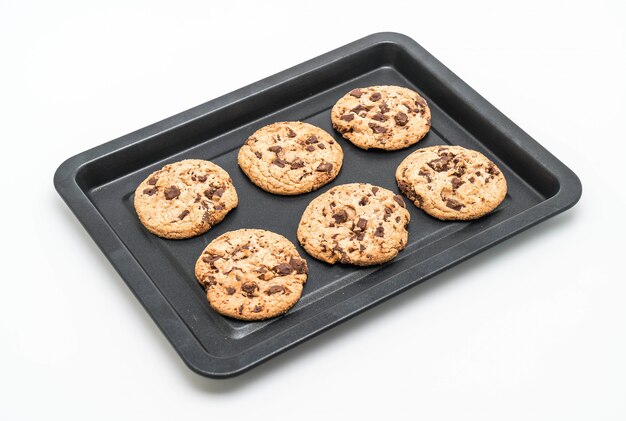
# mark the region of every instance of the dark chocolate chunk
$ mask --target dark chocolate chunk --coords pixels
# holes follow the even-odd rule
[[[216,189],[212,187],[204,191],[204,195],[209,199],[212,199],[214,192],[215,194]]]
[[[214,208],[216,210],[223,210],[224,208],[223,206],[218,204],[219,205],[215,205]]]
[[[374,186],[371,189],[373,194],[376,195],[376,194],[379,189],[378,187]]]
[[[287,127],[287,136],[291,138],[297,137],[296,136],[296,134],[291,128]]]
[[[345,254],[345,250],[337,244],[336,243],[332,250],[333,250],[334,253],[335,251],[342,255]]]
[[[164,193],[165,197],[167,200],[171,200],[179,197],[181,192],[180,189],[173,185],[165,189]]]
[[[342,209],[337,211],[331,216],[335,219],[336,224],[337,223],[342,223],[348,220],[348,215],[346,211]]]
[[[305,164],[303,160],[299,158],[295,158],[293,162],[290,163],[291,169],[296,169],[304,167]]]
[[[207,180],[207,176],[205,175],[200,175],[196,178],[198,178],[198,181],[202,182],[206,182]]]
[[[365,106],[362,104],[358,104],[357,106],[350,110],[351,111],[358,114],[359,113],[363,111],[369,111],[369,107]]]
[[[315,150],[315,147],[312,145],[308,145],[306,148],[307,151],[311,152]]]
[[[316,169],[316,171],[323,172],[331,172],[333,165],[330,163],[321,163]]]
[[[319,143],[318,146],[318,148],[323,149],[327,148],[326,147],[323,143]]]
[[[418,194],[415,194],[415,199],[419,204],[419,206],[423,206],[424,204],[423,198]]]
[[[499,175],[500,173],[497,169],[493,163],[489,163],[486,169],[486,172],[492,175]]]
[[[268,148],[268,150],[275,153],[280,153],[278,152],[282,151],[282,147],[277,145],[273,145]]]
[[[359,229],[363,231],[366,228],[367,224],[367,219],[361,218],[360,217],[356,225]]]
[[[307,144],[313,144],[318,142],[318,140],[316,136],[314,135],[312,135],[308,137],[305,142]]]
[[[213,194],[214,197],[218,197],[219,198],[224,194],[225,190],[224,188],[218,188]]]
[[[412,188],[408,183],[404,182],[399,182],[398,185],[401,191],[406,194],[409,199],[413,201],[414,199],[415,201],[415,194]]]
[[[214,286],[217,283],[214,276],[210,275],[206,277],[203,282],[206,287]]]
[[[380,112],[384,114],[385,113],[389,112],[390,110],[387,104],[383,102],[381,105],[379,105]]]
[[[401,112],[397,112],[399,113],[394,116],[394,119],[397,125],[402,126],[406,125],[408,121],[408,117],[405,113]]]
[[[418,175],[422,176],[426,178],[428,183],[430,183],[432,180],[429,173],[420,169]]]
[[[385,133],[387,130],[385,127],[378,125],[374,123],[369,123],[368,126],[372,129],[374,133],[379,134]]]
[[[384,237],[384,227],[380,226],[376,228],[374,236],[375,235],[377,237]]]
[[[353,120],[354,118],[354,114],[350,113],[351,114],[345,114],[341,116],[341,120],[348,122]]]
[[[227,287],[226,290],[227,294],[229,295],[233,295],[235,292],[236,291],[235,288],[231,287]]]
[[[395,195],[393,198],[398,204],[404,208],[406,208],[406,205],[401,195]]]
[[[157,188],[148,188],[143,190],[143,194],[146,194],[150,196],[155,195],[153,194],[157,193]]]
[[[369,99],[374,102],[380,100],[381,98],[381,94],[378,92],[374,92],[370,97]]]
[[[255,313],[258,313],[262,311],[262,307],[258,305],[255,305],[255,306],[252,311]]]
[[[449,197],[446,201],[446,206],[456,211],[459,211],[464,205],[457,201],[457,200],[450,198]]]
[[[458,177],[453,177],[451,180],[451,182],[453,189],[454,190],[458,189],[464,182]]]
[[[147,183],[150,185],[155,185],[157,183],[158,179],[159,178],[153,177],[151,177],[148,181]]]
[[[381,113],[377,113],[370,117],[374,120],[378,121],[383,122],[387,120],[387,117],[385,116]]]
[[[189,210],[185,210],[179,215],[179,219],[182,220],[191,212]]]
[[[475,181],[475,179],[472,175],[468,180],[472,183],[476,182]]]
[[[241,289],[250,297],[254,296],[255,291],[259,289],[258,285],[254,282],[247,282],[243,284],[242,283]]]
[[[265,291],[267,295],[271,295],[283,292],[285,291],[285,288],[283,286],[277,285],[272,285]]]
[[[451,168],[449,163],[450,159],[451,158],[446,155],[445,155],[440,158],[431,161],[426,164],[431,167],[434,170],[438,172],[446,171]]]
[[[359,205],[362,206],[366,205],[369,201],[368,197],[367,196],[363,196],[359,202]]]
[[[457,167],[456,166],[455,171],[452,175],[456,176],[457,177],[461,177],[465,172],[465,168],[463,167]]]
[[[361,90],[357,88],[358,89],[354,89],[349,92],[350,95],[357,98],[360,98],[362,94],[362,92]]]
[[[256,157],[259,159],[263,158],[262,157],[262,154],[261,153],[257,151],[258,152],[255,152]]]
[[[280,264],[274,267],[273,270],[275,272],[279,275],[284,276],[290,274],[293,270],[293,268],[287,263],[280,263]]]
[[[287,162],[279,158],[275,158],[271,163],[281,168],[284,168],[286,163]]]
[[[307,273],[307,267],[306,262],[305,260],[292,257],[289,262],[289,264],[297,274],[303,274]]]

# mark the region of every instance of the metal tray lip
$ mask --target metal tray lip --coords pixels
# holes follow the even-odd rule
[[[389,32],[373,34],[266,78],[148,126],[73,156],[61,164],[54,175],[54,185],[57,191],[176,350],[189,368],[200,375],[217,378],[224,378],[239,374],[291,347],[320,333],[466,259],[538,223],[575,205],[582,195],[582,183],[572,171],[413,40],[405,35]],[[402,48],[446,82],[447,87],[460,93],[468,103],[501,129],[508,139],[520,145],[544,165],[557,180],[559,189],[555,194],[533,207],[479,233],[469,239],[446,250],[444,261],[440,254],[393,276],[384,283],[373,288],[377,290],[374,299],[370,290],[354,296],[299,324],[297,334],[293,335],[293,327],[272,338],[271,343],[263,342],[237,355],[224,358],[208,354],[152,281],[78,183],[77,176],[90,162],[139,142],[147,141],[159,134],[207,115],[225,106],[259,93],[273,86],[315,70],[362,50],[370,48],[377,44],[389,44]],[[410,276],[413,281],[398,284],[392,280],[400,274]],[[477,245],[469,255],[461,245],[470,240]],[[436,271],[427,271],[428,266],[437,267]],[[429,275],[418,277],[423,269]],[[328,316],[331,311],[341,317]]]

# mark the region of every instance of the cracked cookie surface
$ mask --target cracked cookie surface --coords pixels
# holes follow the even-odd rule
[[[405,148],[416,143],[424,137],[430,129],[431,113],[426,101],[418,93],[407,88],[396,86],[370,86],[372,87],[354,89],[342,97],[333,107],[331,113],[332,126],[345,138],[362,149],[368,149],[373,148],[387,150],[395,150]]]
[[[383,188],[363,183],[354,183],[336,186],[313,200],[304,211],[297,231],[298,239],[304,248],[311,256],[331,264],[338,262],[363,266],[384,263],[394,258],[407,245],[408,233],[406,227],[410,220],[410,215],[401,196]]]
[[[273,123],[258,130],[248,138],[240,150],[238,156],[238,164],[251,181],[263,190],[280,195],[295,195],[312,191],[332,181],[338,174],[341,168],[343,160],[343,152],[341,146],[326,132],[320,128],[307,123],[294,121]]]
[[[238,205],[238,197],[229,174],[219,166],[209,161],[190,159],[169,164],[147,177],[136,189],[134,199],[134,206],[140,221],[149,231],[158,236],[171,239],[189,238],[206,232],[225,217],[228,212]]]
[[[498,167],[481,153],[458,146],[434,146],[416,150],[401,162],[396,171],[396,179],[400,189],[415,205],[434,217],[444,220],[467,220],[479,218],[493,211],[505,198],[507,191],[506,179]]]
[[[195,276],[207,292],[207,298],[211,307],[220,314],[243,320],[259,320],[274,317],[284,313],[296,304],[300,297],[307,278],[307,262],[300,257],[294,244],[281,235],[268,231],[256,229],[242,229],[225,233],[211,242],[204,250],[197,261],[195,268]]]

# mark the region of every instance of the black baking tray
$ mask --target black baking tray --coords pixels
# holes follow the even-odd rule
[[[398,33],[376,33],[211,101],[74,156],[60,165],[53,179],[56,189],[188,366],[201,375],[218,378],[236,375],[504,240],[576,204],[583,188],[575,174],[413,40]],[[508,193],[502,205],[490,215],[472,222],[445,222],[434,219],[410,204],[409,244],[394,261],[379,266],[363,268],[339,264],[332,266],[310,258],[298,244],[299,252],[308,259],[309,275],[301,300],[285,315],[265,322],[243,322],[220,316],[209,308],[204,292],[194,277],[194,263],[208,242],[228,231],[243,228],[260,228],[280,233],[297,245],[296,228],[304,209],[312,199],[335,185],[354,182],[369,182],[398,192],[394,172],[401,160],[416,149],[439,144],[461,145],[482,152],[499,166],[508,181]],[[190,158],[211,160],[229,172],[240,197],[239,206],[206,234],[187,240],[165,240],[152,235],[140,225],[133,208],[133,190],[149,174],[168,162]],[[271,195],[254,186],[237,167],[237,153],[244,140],[257,129],[274,121],[302,120],[325,129],[341,143],[345,156],[342,171],[334,181],[312,193],[290,197]],[[432,112],[432,130],[417,145],[395,152],[364,151],[353,146],[332,129],[329,109],[346,92],[356,87],[387,84],[405,86],[417,91],[427,100]]]

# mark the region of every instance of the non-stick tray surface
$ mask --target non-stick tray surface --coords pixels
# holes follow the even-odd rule
[[[573,206],[581,196],[581,184],[575,174],[410,38],[393,32],[371,35],[251,85],[70,158],[58,168],[54,180],[56,189],[190,368],[200,374],[211,377],[233,376],[407,289],[525,229]],[[344,265],[328,265],[309,257],[299,245],[295,234],[301,214],[312,199],[336,185],[364,181],[398,192],[394,172],[401,160],[416,149],[439,144],[459,145],[483,152],[505,173],[509,188],[505,201],[494,213],[473,222],[444,222],[434,219],[406,201],[411,215],[408,246],[394,261],[367,269]],[[208,242],[228,231],[242,228],[260,228],[280,233],[298,245],[299,251],[309,262],[309,276],[300,302],[285,315],[265,322],[243,322],[223,317],[209,308],[204,292],[194,277],[194,263]],[[139,222],[133,207],[133,190],[149,174],[168,162],[195,157],[213,161],[230,173],[240,198],[239,206],[208,233],[188,240],[164,240],[149,233]],[[256,129],[275,121],[302,120],[325,129],[341,143],[345,156],[343,167],[337,179],[315,192],[291,197],[272,195],[254,186],[237,167],[238,148]],[[347,90],[371,85],[399,85],[414,89],[427,99],[432,113],[432,130],[423,140],[410,148],[393,152],[364,151],[353,146],[331,128],[330,108]]]

